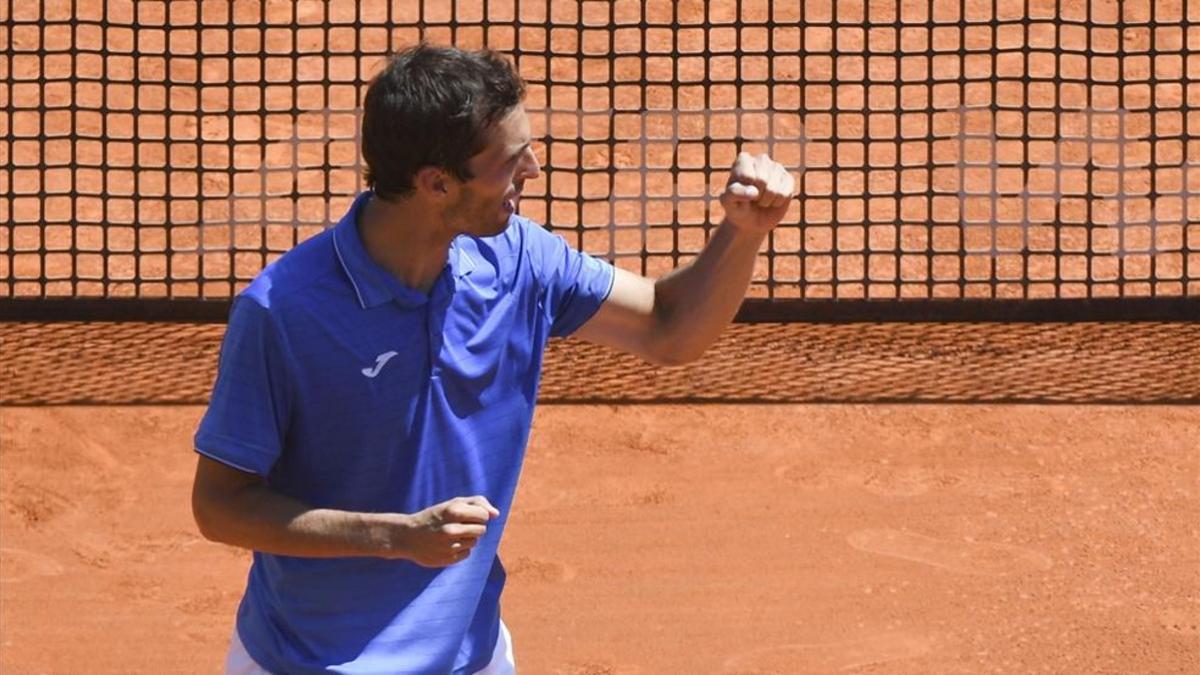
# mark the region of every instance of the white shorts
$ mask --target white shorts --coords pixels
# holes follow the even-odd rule
[[[482,670],[477,671],[476,675],[515,675],[515,662],[512,649],[511,636],[505,624],[501,620],[497,643],[491,661]],[[270,673],[259,666],[248,654],[241,640],[235,627],[225,665],[225,675],[270,675]]]

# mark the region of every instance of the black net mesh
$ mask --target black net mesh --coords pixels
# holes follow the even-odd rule
[[[663,371],[571,341],[551,345],[542,392],[544,400],[963,401],[1200,401],[1196,323],[1120,323],[1121,318],[1195,315],[1200,291],[1200,174],[1200,5],[1172,0],[960,0],[646,1],[558,2],[539,0],[220,2],[121,0],[39,3],[0,0],[0,318],[28,315],[31,298],[58,322],[115,313],[219,321],[223,305],[266,264],[338,218],[362,184],[357,111],[367,83],[390,50],[423,40],[466,47],[490,46],[509,54],[528,84],[528,104],[544,176],[527,186],[522,210],[581,248],[638,273],[658,275],[694,258],[723,214],[715,196],[737,151],[768,152],[792,168],[803,166],[802,193],[761,253],[749,293],[759,320],[796,303],[811,308],[794,315],[899,321],[837,325],[763,323],[734,326],[701,366]],[[202,402],[211,386],[221,325],[65,322],[3,324],[3,404]],[[1038,319],[1100,301],[1109,323],[902,323],[941,315],[929,303],[983,317],[980,306],[1039,305]],[[1137,310],[1165,300],[1166,311]],[[827,310],[866,303],[849,314]],[[182,310],[150,312],[156,302]]]
[[[494,47],[511,55],[529,85],[528,103],[545,175],[528,188],[523,210],[582,248],[638,272],[656,276],[694,257],[721,216],[715,196],[737,151],[767,152],[791,167],[806,166],[798,200],[761,255],[749,295],[767,299],[842,299],[1184,297],[1200,295],[1200,141],[1200,83],[1200,5],[1173,0],[1079,1],[1060,0],[908,1],[553,2],[546,0],[259,2],[120,1],[0,2],[0,128],[0,297],[228,299],[264,265],[340,215],[361,185],[357,104],[388,50],[419,41]]]

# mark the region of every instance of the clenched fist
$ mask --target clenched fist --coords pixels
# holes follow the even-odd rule
[[[796,180],[785,168],[765,154],[754,156],[744,151],[737,156],[720,201],[726,213],[726,220],[743,230],[764,233],[768,232],[776,226],[783,217],[796,193]]]
[[[499,512],[484,496],[454,498],[405,517],[396,535],[395,549],[399,557],[405,558],[425,567],[444,567],[468,558],[471,550],[486,532],[486,522],[499,516]]]

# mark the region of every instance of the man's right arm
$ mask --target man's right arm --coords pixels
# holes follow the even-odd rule
[[[209,540],[272,554],[318,558],[365,556],[407,559],[424,566],[441,567],[465,559],[480,537],[485,533],[487,521],[500,514],[483,496],[455,498],[413,514],[357,512],[313,507],[272,490],[259,475],[238,470],[200,454],[193,486],[192,503],[194,517],[202,535]]]

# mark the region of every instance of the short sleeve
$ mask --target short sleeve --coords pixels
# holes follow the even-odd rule
[[[281,453],[288,420],[289,401],[286,356],[267,310],[250,297],[241,296],[235,300],[220,351],[217,376],[209,406],[194,437],[194,446],[197,452],[238,469],[264,476],[268,474]]]
[[[564,337],[574,332],[591,318],[607,298],[611,290],[615,273],[613,266],[607,262],[573,248],[560,236],[551,233],[534,223],[527,223],[525,239],[536,274],[542,285],[543,310],[551,322],[551,337]]]

